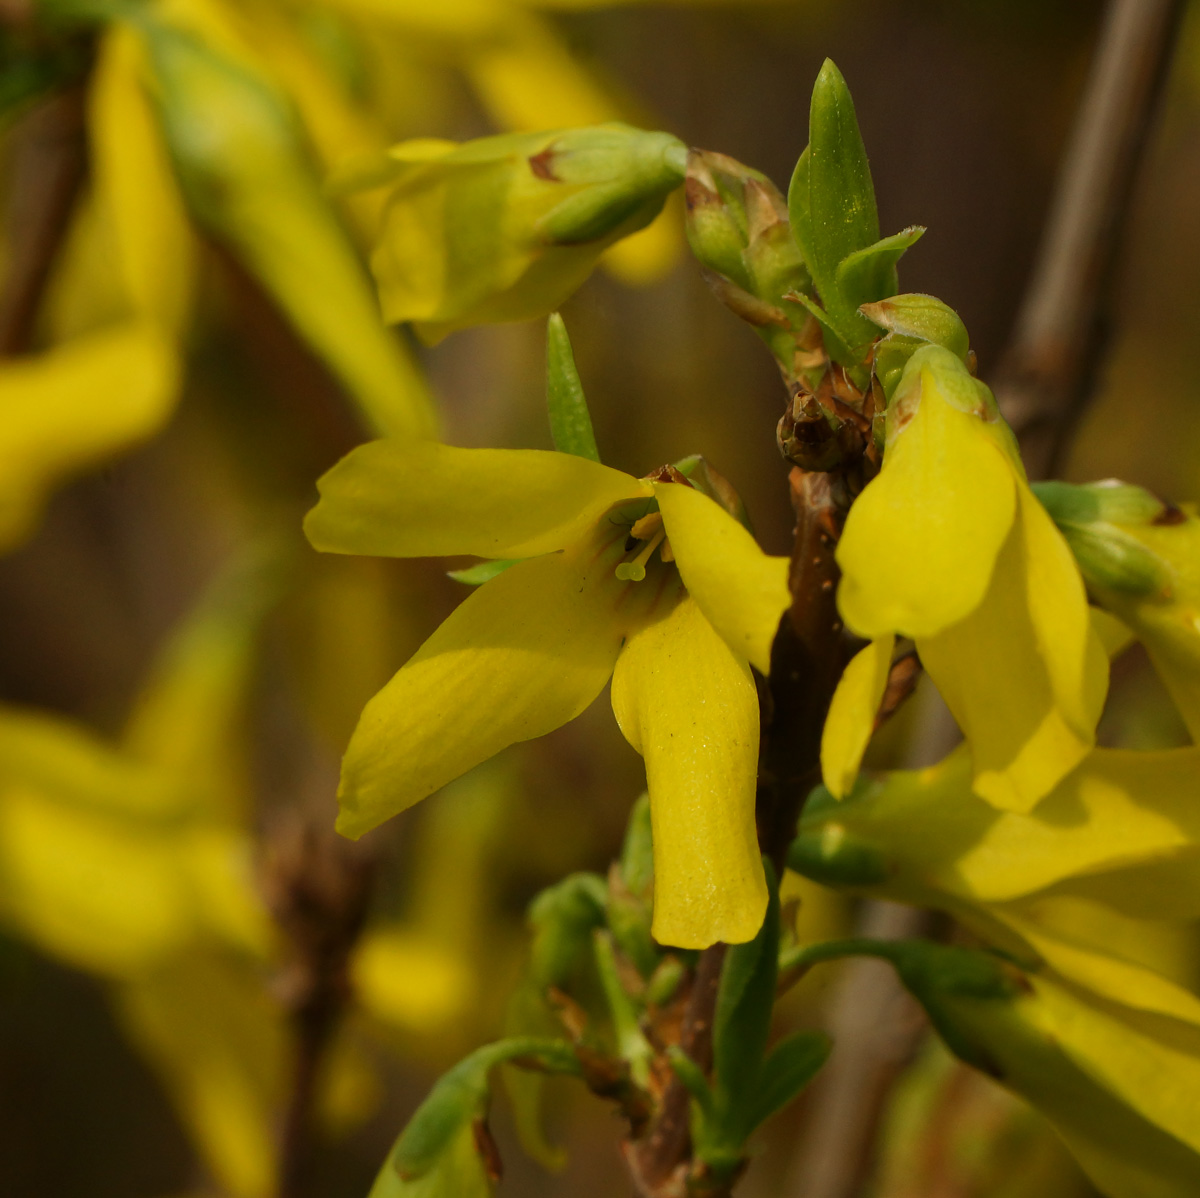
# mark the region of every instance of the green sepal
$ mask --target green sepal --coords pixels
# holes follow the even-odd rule
[[[879,847],[855,836],[836,824],[836,814],[827,810],[821,815],[806,810],[787,854],[787,868],[822,884],[835,887],[868,888],[884,883],[888,876],[885,856]],[[836,826],[842,835],[830,835],[830,829]]]
[[[565,323],[558,312],[549,315],[547,326],[546,383],[547,406],[553,443],[556,450],[598,462],[600,458],[584,391],[579,377]]]
[[[926,231],[923,226],[912,226],[848,255],[839,264],[836,271],[836,282],[841,302],[851,309],[858,310],[863,304],[884,299],[895,294],[898,289],[898,277],[896,265],[901,257]]]
[[[463,1126],[482,1116],[489,1100],[489,1072],[503,1062],[519,1062],[525,1066],[551,1073],[579,1076],[581,1071],[575,1052],[567,1041],[532,1037],[514,1037],[481,1047],[443,1074],[412,1117],[396,1142],[386,1165],[405,1179],[417,1178],[428,1172],[448,1149]]]
[[[950,350],[966,364],[969,352],[969,336],[966,327],[956,312],[936,297],[919,293],[909,293],[889,296],[872,303],[862,303],[858,311],[888,333],[902,338],[913,339],[918,343],[932,343]]]
[[[748,1120],[750,1130],[756,1128],[798,1096],[825,1064],[832,1047],[829,1037],[821,1032],[796,1032],[779,1041],[763,1063],[756,1096]]]
[[[471,586],[479,586],[491,580],[523,559],[489,559],[461,569],[447,572],[447,576],[456,581]]]

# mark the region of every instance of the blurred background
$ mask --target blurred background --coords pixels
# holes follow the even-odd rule
[[[317,558],[299,532],[319,474],[372,432],[334,354],[296,318],[294,296],[227,225],[192,211],[181,242],[193,263],[187,313],[171,332],[174,380],[139,427],[57,458],[45,445],[70,440],[118,399],[89,375],[52,376],[40,393],[20,371],[111,321],[115,251],[104,246],[104,204],[118,154],[88,107],[121,64],[105,33],[13,0],[3,3],[0,180],[7,232],[1,258],[10,305],[49,167],[37,140],[65,101],[67,132],[85,147],[44,277],[0,368],[0,470],[40,473],[0,569],[0,1191],[11,1198],[162,1198],[204,1195],[269,1198],[294,1062],[287,1012],[296,1006],[305,884],[366,906],[366,930],[348,966],[355,993],[323,1067],[306,1194],[364,1196],[392,1140],[438,1071],[498,1032],[525,953],[524,907],[540,889],[576,869],[606,870],[643,781],[641,761],[618,734],[605,698],[560,733],[512,750],[368,837],[354,854],[328,848],[339,757],[361,707],[467,592],[436,563]],[[341,0],[217,5],[210,6],[294,112],[314,179],[334,169],[340,152],[415,136],[467,137],[620,117],[757,166],[784,188],[806,137],[808,94],[823,57],[834,57],[854,93],[886,233],[915,222],[930,229],[901,265],[902,289],[935,293],[963,315],[986,380],[1009,336],[1093,45],[1102,6],[1085,0],[801,0],[593,4],[585,0]],[[787,553],[792,522],[773,430],[785,397],[772,361],[755,336],[712,298],[685,249],[678,196],[653,228],[622,246],[564,308],[604,461],[635,474],[701,452],[740,490],[765,549]],[[1076,482],[1116,475],[1182,501],[1200,493],[1200,405],[1194,360],[1200,321],[1194,290],[1200,240],[1200,8],[1186,16],[1122,247],[1118,307],[1097,392],[1074,435],[1065,474]],[[1000,1091],[925,1045],[903,1072],[888,1104],[871,1192],[881,1198],[1070,1198],[1090,1192],[1043,1124]],[[544,408],[544,326],[535,322],[459,331],[434,348],[407,347],[430,381],[448,442],[466,446],[551,446]],[[501,1193],[586,1198],[628,1193],[615,1120],[603,1105],[566,1087],[551,1105],[550,1136],[570,1151],[557,1177],[524,1159],[501,1097],[493,1119],[508,1169]],[[1134,653],[1119,671],[1102,733],[1107,743],[1159,748],[1186,739],[1161,689]],[[739,1193],[802,1197],[803,1103],[772,1121]],[[845,930],[854,916],[840,897],[789,878],[803,937]],[[834,971],[808,978],[781,1009],[781,1026],[821,1026]],[[11,436],[29,394],[62,403],[61,427]],[[873,750],[879,764],[906,760],[915,719],[902,716]],[[365,261],[366,218],[321,199]],[[1168,945],[1176,973],[1195,979],[1191,942]]]

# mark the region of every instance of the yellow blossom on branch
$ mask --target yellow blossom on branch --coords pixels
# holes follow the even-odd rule
[[[833,793],[844,794],[853,780],[887,676],[874,659],[890,656],[894,634],[913,638],[922,661],[960,725],[972,751],[975,792],[999,807],[1026,812],[1088,753],[1107,688],[1107,657],[1090,621],[1084,585],[1066,542],[1028,486],[1010,430],[1000,417],[990,391],[971,377],[956,354],[930,345],[915,352],[888,408],[886,446],[882,469],[851,508],[837,555],[843,574],[837,601],[849,629],[872,640],[871,665],[852,663],[845,682],[854,694],[835,697],[822,766]]]
[[[655,937],[685,948],[752,939],[762,920],[767,897],[753,821],[759,715],[750,664],[766,673],[775,630],[788,602],[786,559],[766,556],[735,517],[669,467],[642,480],[573,455],[540,451],[459,449],[430,442],[377,441],[357,448],[320,480],[321,502],[305,522],[309,539],[319,550],[407,557],[471,554],[494,559],[523,558],[469,596],[366,708],[342,764],[340,831],[359,836],[509,745],[548,733],[583,712],[613,675],[613,709],[626,736],[646,759],[654,829],[656,873]]]

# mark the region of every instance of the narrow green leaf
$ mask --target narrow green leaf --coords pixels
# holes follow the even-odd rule
[[[647,893],[653,881],[653,851],[649,793],[644,791],[634,804],[628,821],[620,858],[620,868],[626,888],[633,894],[641,896]]]
[[[913,226],[848,255],[838,264],[836,279],[842,302],[849,308],[856,310],[863,304],[884,299],[896,294],[899,285],[896,265],[900,258],[925,232],[924,226]]]
[[[815,82],[810,109],[809,143],[808,220],[806,260],[827,309],[833,305],[837,265],[849,255],[879,241],[879,223],[871,175],[850,92],[839,69],[827,58]]]
[[[480,562],[472,566],[457,570],[447,572],[448,577],[466,585],[477,586],[484,584],[523,559],[494,559]]]
[[[775,996],[779,934],[779,906],[777,888],[769,862],[764,862],[767,872],[770,900],[762,928],[752,942],[729,946],[723,966],[713,1024],[714,1086],[718,1109],[732,1120],[740,1121],[753,1098],[769,1031]]]
[[[547,326],[547,403],[552,437],[556,450],[599,462],[600,458],[582,385],[577,371],[569,338],[561,314],[551,313]]]
[[[809,200],[810,176],[810,147],[806,147],[797,161],[789,186],[787,201],[791,234],[803,257],[809,274],[813,274],[813,260],[811,212]]]
[[[630,1065],[630,1075],[636,1084],[646,1088],[650,1079],[650,1065],[654,1052],[640,1028],[637,1005],[624,988],[617,964],[612,934],[598,928],[593,934],[595,958],[601,983],[612,1020],[618,1054]]]
[[[410,1120],[393,1148],[389,1163],[403,1179],[419,1177],[433,1167],[439,1156],[449,1149],[463,1126],[483,1114],[489,1097],[488,1074],[493,1067],[506,1061],[518,1062],[550,1072],[579,1076],[580,1067],[572,1047],[565,1041],[532,1037],[515,1037],[481,1047],[442,1075]]]
[[[702,1070],[678,1045],[670,1045],[667,1050],[668,1061],[676,1075],[700,1108],[702,1116],[705,1120],[711,1120],[713,1116],[713,1100],[711,1090]]]
[[[795,1098],[810,1082],[827,1060],[831,1047],[830,1039],[822,1032],[797,1032],[781,1040],[772,1051],[764,1063],[748,1124],[750,1132]]]

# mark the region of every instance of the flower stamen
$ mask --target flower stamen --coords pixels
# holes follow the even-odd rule
[[[646,575],[645,564],[653,553],[665,539],[665,529],[661,527],[661,519],[660,526],[656,534],[645,545],[635,558],[630,561],[623,561],[617,565],[615,572],[617,579],[624,581],[642,581]]]

